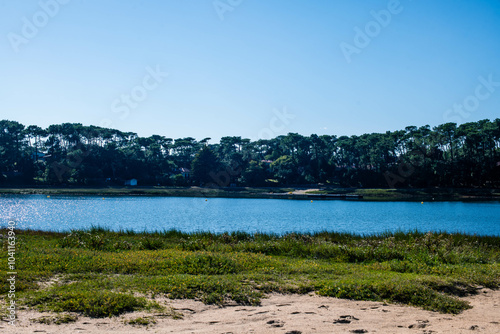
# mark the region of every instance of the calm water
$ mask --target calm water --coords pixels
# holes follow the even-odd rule
[[[387,231],[417,229],[423,231],[438,230],[452,232],[458,231],[483,235],[500,235],[500,202],[467,203],[461,202],[427,202],[423,204],[411,202],[313,201],[303,201],[264,199],[237,199],[211,198],[207,201],[203,198],[150,197],[83,197],[31,195],[7,196],[1,195],[0,202],[1,225],[5,226],[10,217],[18,221],[18,228],[25,228],[56,231],[66,231],[91,227],[92,225],[106,227],[114,230],[127,229],[138,231],[147,231],[175,229],[183,231],[210,231],[214,232],[235,231],[284,233],[289,232],[339,231],[361,233],[373,233]]]

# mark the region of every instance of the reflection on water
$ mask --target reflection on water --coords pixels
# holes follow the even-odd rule
[[[9,218],[18,221],[18,228],[25,228],[56,231],[66,231],[94,226],[101,226],[116,230],[150,231],[176,229],[183,231],[210,231],[214,232],[237,231],[277,233],[292,232],[337,231],[361,233],[373,233],[387,231],[418,229],[422,231],[437,230],[453,232],[457,231],[485,235],[500,235],[500,202],[476,203],[450,202],[429,202],[424,204],[413,202],[316,201],[305,201],[262,199],[241,199],[211,198],[207,201],[203,198],[155,197],[80,197],[64,196],[24,195],[7,196],[1,195],[0,200],[1,225],[5,226]]]

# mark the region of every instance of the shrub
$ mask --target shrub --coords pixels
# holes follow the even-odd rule
[[[147,307],[147,301],[143,298],[138,298],[131,295],[106,291],[102,292],[94,291],[75,291],[56,293],[53,291],[48,293],[43,294],[28,301],[27,304],[31,306],[44,305],[51,311],[60,312],[64,311],[69,312],[74,312],[82,314],[86,316],[98,318],[115,316],[127,312],[131,312],[138,309]]]

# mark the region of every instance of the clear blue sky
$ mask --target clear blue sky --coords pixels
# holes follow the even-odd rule
[[[227,134],[256,139],[263,134],[279,135],[288,132],[347,135],[402,129],[409,125],[437,125],[450,120],[459,123],[500,117],[500,85],[486,87],[478,78],[500,82],[500,0],[424,0],[379,1],[323,0],[311,1],[299,0],[176,0],[125,1],[72,0],[54,7],[54,0],[0,0],[0,118],[44,126],[65,122],[78,122],[87,125],[107,124],[111,127],[145,136],[159,134],[174,138],[191,136],[199,139],[210,137],[216,140]],[[285,126],[276,119],[273,110],[285,110],[294,116]],[[464,100],[468,103],[470,112],[460,114],[446,111]],[[391,17],[381,24],[375,22],[372,12],[389,11]],[[157,68],[169,74],[158,83],[147,75]],[[356,38],[356,27],[372,35],[370,43]],[[357,46],[357,52],[346,57],[341,45]],[[137,100],[126,102],[121,98],[133,92]],[[479,85],[480,99],[474,98]]]

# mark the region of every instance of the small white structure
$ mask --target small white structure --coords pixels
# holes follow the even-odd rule
[[[180,168],[179,171],[182,175],[186,179],[190,177],[190,175],[191,171],[189,169],[185,168]]]
[[[40,153],[42,152],[34,153],[34,151],[31,155],[32,160],[36,162],[37,161],[42,160],[40,161],[45,161],[46,154],[44,153]]]
[[[125,182],[125,186],[137,186],[137,179],[129,179],[131,180],[126,180]]]

